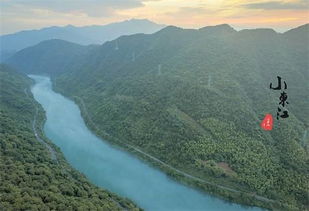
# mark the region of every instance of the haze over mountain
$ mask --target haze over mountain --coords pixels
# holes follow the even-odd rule
[[[139,148],[171,165],[196,176],[250,194],[242,194],[216,188],[205,183],[195,182],[194,186],[240,203],[282,210],[306,210],[309,204],[307,184],[309,177],[308,136],[304,135],[308,129],[309,104],[307,100],[309,59],[308,39],[309,25],[304,25],[282,34],[270,29],[260,29],[236,31],[227,24],[193,30],[169,26],[153,34],[139,34],[124,36],[97,46],[83,46],[58,40],[47,41],[20,51],[8,60],[8,64],[25,73],[50,74],[56,90],[73,99],[82,107],[84,102],[88,116],[83,112],[89,127],[107,140],[119,144],[125,142]],[[273,131],[263,131],[259,125],[267,112],[276,117],[280,93],[268,88],[271,82],[277,84],[277,76],[281,76],[287,83],[289,118],[276,120]],[[65,52],[72,57],[64,57],[61,52]],[[267,199],[255,197],[256,194]],[[175,172],[170,175],[178,176]]]
[[[15,52],[24,48],[32,46],[37,44],[42,41],[52,39],[60,39],[72,42],[79,44],[87,45],[92,44],[102,44],[106,41],[112,40],[122,35],[129,35],[139,33],[145,33],[147,34],[155,32],[163,28],[165,25],[160,25],[150,21],[146,19],[132,19],[126,21],[104,25],[95,25],[91,26],[77,27],[70,25],[63,27],[59,27],[57,26],[45,28],[38,30],[33,30],[23,31],[12,34],[4,35],[0,36],[0,44],[1,48],[0,57],[0,62],[7,58]]]

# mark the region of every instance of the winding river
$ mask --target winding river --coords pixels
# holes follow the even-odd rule
[[[200,211],[204,210],[235,211],[249,210],[254,211],[262,209],[244,207],[237,204],[226,202],[198,191],[176,182],[165,175],[165,174],[126,152],[111,146],[111,145],[95,136],[86,126],[81,116],[78,106],[72,101],[53,91],[51,82],[48,77],[32,75],[30,77],[35,80],[35,84],[31,90],[35,98],[42,106],[46,112],[47,120],[44,126],[44,132],[49,139],[60,148],[68,162],[76,169],[85,174],[90,181],[98,186],[111,191],[121,196],[129,198],[142,208],[146,210],[163,211]]]

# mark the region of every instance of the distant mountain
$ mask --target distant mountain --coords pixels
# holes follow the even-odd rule
[[[217,35],[220,34],[233,33],[238,32],[229,25],[227,24],[220,24],[222,25],[211,26],[207,26],[199,29],[199,31],[204,31],[208,33],[211,33],[212,32]]]
[[[115,39],[122,35],[129,35],[139,33],[147,33],[145,34],[153,33],[163,28],[165,25],[160,25],[145,19],[132,19],[126,21],[104,25],[95,25],[91,26],[77,27],[70,25],[63,27],[57,27],[57,26],[45,28],[39,30],[35,30],[23,31],[12,34],[4,35],[0,36],[0,40],[1,52],[0,57],[7,57],[8,53],[20,50],[24,48],[32,46],[37,44],[42,41],[46,40],[55,39],[60,39],[85,45],[92,44],[102,44],[107,41]],[[3,62],[4,58],[1,59]]]
[[[244,192],[248,194],[219,189],[202,182],[191,182],[200,188],[223,197],[240,203],[281,210],[306,210],[309,201],[306,182],[309,178],[308,174],[309,170],[308,119],[309,114],[308,85],[309,54],[307,33],[308,25],[302,26],[285,33],[278,33],[271,29],[260,29],[236,31],[226,24],[194,30],[169,26],[153,34],[139,34],[124,36],[97,46],[85,47],[84,56],[75,56],[69,59],[74,66],[65,68],[49,58],[68,60],[66,56],[53,56],[71,47],[50,42],[45,43],[48,48],[44,48],[40,45],[26,49],[12,57],[8,62],[23,72],[37,72],[51,74],[55,89],[67,96],[77,99],[76,102],[88,108],[87,122],[89,127],[107,140],[119,143],[124,142],[141,149],[167,163],[200,178]],[[289,118],[276,120],[276,114],[281,92],[269,89],[269,83],[277,84],[277,76],[281,76],[287,83],[288,104]],[[263,131],[259,125],[266,113],[271,113],[275,120],[273,131]],[[41,48],[41,54],[45,54],[46,61],[42,63],[36,52],[37,47]],[[31,63],[31,68],[19,64]],[[170,174],[178,178],[176,172]],[[54,45],[59,47],[55,53]]]
[[[296,39],[294,40],[303,41],[305,39],[309,39],[309,24],[305,24],[305,25],[300,26],[294,29],[292,29],[288,31],[285,33],[283,34],[287,37],[291,39]],[[309,43],[306,43],[308,47],[309,49]]]

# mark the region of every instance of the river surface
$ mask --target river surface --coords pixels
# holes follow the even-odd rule
[[[53,91],[51,82],[48,77],[32,75],[30,77],[35,80],[35,84],[31,90],[35,98],[42,106],[46,112],[47,120],[44,126],[44,132],[49,139],[60,148],[68,162],[76,169],[84,174],[90,181],[98,186],[120,195],[120,196],[129,198],[142,208],[153,211],[190,211],[215,210],[224,211],[240,211],[245,210],[256,211],[262,209],[244,207],[237,204],[227,202],[200,192],[177,182],[169,178],[162,172],[148,165],[134,156],[122,150],[116,148],[94,135],[86,126],[77,105],[72,101]]]

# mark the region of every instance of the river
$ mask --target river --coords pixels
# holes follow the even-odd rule
[[[94,135],[86,126],[77,105],[72,101],[53,91],[51,81],[48,77],[32,75],[30,77],[35,80],[35,84],[31,89],[35,99],[40,103],[46,112],[47,119],[44,128],[44,132],[49,139],[60,148],[68,162],[76,169],[84,174],[90,181],[98,186],[122,196],[130,199],[143,209],[152,211],[193,211],[212,210],[240,211],[245,210],[256,211],[262,209],[244,207],[233,203],[229,203],[217,198],[208,195],[181,184],[169,178],[162,172],[150,166],[127,152],[116,148]]]

